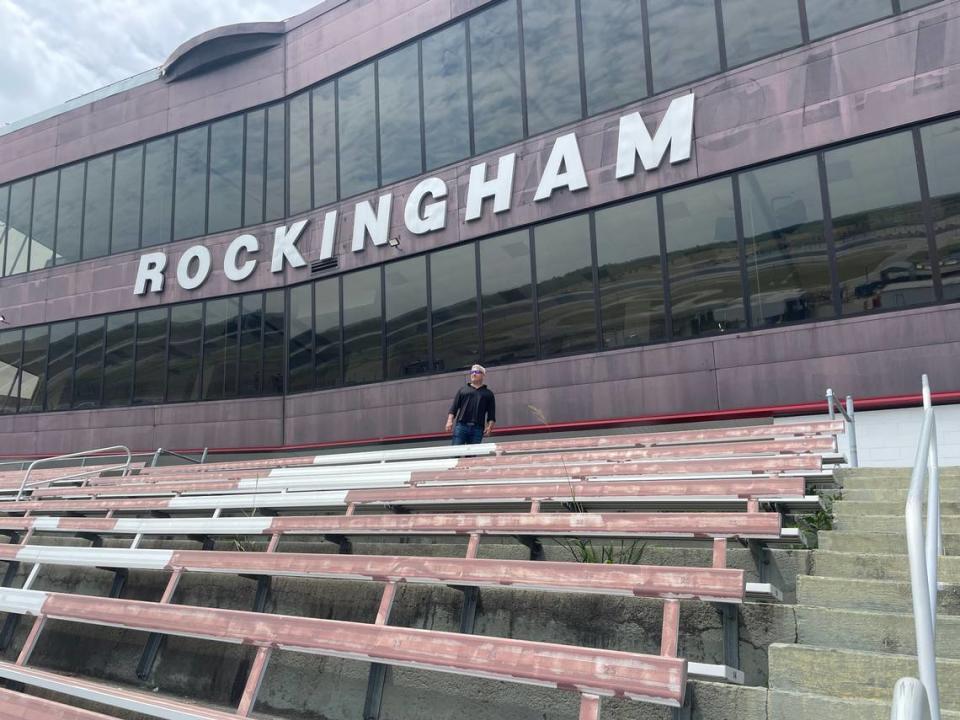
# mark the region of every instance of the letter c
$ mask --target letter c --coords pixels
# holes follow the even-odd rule
[[[237,263],[239,252],[244,251],[251,254],[258,252],[259,248],[259,242],[253,235],[245,234],[234,239],[227,248],[224,259],[224,274],[230,281],[241,281],[249,277],[253,272],[258,262],[254,259],[249,259],[240,267]]]

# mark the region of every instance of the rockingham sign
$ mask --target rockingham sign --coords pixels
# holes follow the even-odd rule
[[[639,112],[620,117],[616,177],[623,180],[636,175],[638,158],[645,172],[659,167],[669,148],[671,165],[689,160],[692,150],[695,97],[692,93],[672,101],[652,138]],[[510,211],[516,163],[516,152],[499,157],[496,177],[489,179],[486,162],[471,167],[467,192],[465,222],[480,220],[485,200],[492,199],[494,214]],[[589,186],[576,135],[570,132],[556,139],[539,181],[533,201],[545,202],[558,190],[579,191]],[[428,177],[417,184],[408,197],[403,210],[404,224],[412,235],[422,235],[443,230],[446,224],[448,187],[445,181],[437,177]],[[387,245],[393,204],[392,192],[379,196],[376,209],[368,199],[355,205],[351,248],[353,252],[363,251],[369,236],[374,246]],[[229,280],[239,282],[249,277],[257,267],[260,242],[254,235],[242,234],[230,243],[223,256],[223,272]],[[282,272],[287,264],[297,269],[308,265],[296,246],[309,220],[305,219],[275,230],[271,259],[271,272]],[[177,284],[186,291],[201,287],[209,276],[213,261],[210,250],[201,244],[187,249],[179,258],[176,269]],[[134,291],[136,295],[163,292],[168,255],[161,251],[141,255]],[[324,214],[319,260],[332,258],[335,248],[338,210],[331,210]]]

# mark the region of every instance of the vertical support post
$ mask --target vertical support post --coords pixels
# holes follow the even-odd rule
[[[747,513],[758,513],[760,510],[760,505],[758,499],[749,499],[747,503]]]
[[[271,535],[271,537],[266,552],[271,553],[275,552],[279,544],[281,537],[281,533],[275,533]]]
[[[46,620],[46,616],[42,614],[37,616],[29,633],[19,654],[15,664],[22,666],[27,664],[32,653],[35,647]]]
[[[151,633],[149,636],[136,670],[137,676],[142,680],[147,679],[151,673],[161,646],[164,636],[158,633]],[[182,568],[176,568],[170,577],[159,604],[168,604],[172,602],[172,598],[183,574]]]
[[[40,570],[42,566],[38,563],[35,563],[31,569],[31,570],[21,589],[25,590],[29,590],[32,586],[35,581]]]
[[[713,546],[712,567],[716,569],[722,569],[726,568],[727,548],[727,538],[715,538],[713,542]]]
[[[347,507],[345,512],[345,516],[354,516],[356,509],[356,503],[350,503]]]
[[[849,446],[850,462],[850,466],[855,468],[859,466],[854,402],[851,395],[846,395],[846,418],[848,423],[847,430]]]
[[[378,610],[375,622],[376,625],[386,625],[388,621],[396,595],[397,583],[393,581],[386,583]]]
[[[380,663],[372,663],[370,669],[368,677],[368,683],[363,714],[364,720],[378,720],[381,711],[383,688],[385,683],[388,666]],[[386,625],[395,599],[397,584],[391,581],[386,584],[378,610],[375,622],[376,625]]]
[[[825,395],[828,407],[828,416],[831,421],[835,419],[835,403],[833,390],[830,388],[828,388]]]
[[[26,532],[23,538],[19,544],[23,545],[27,545],[32,537],[34,532],[34,528],[30,527]]]
[[[204,464],[207,458],[208,453],[208,449],[206,446],[203,450],[200,461],[200,464]]]
[[[151,463],[151,467],[157,467],[159,459],[162,449],[158,447],[153,456],[152,462]]]
[[[581,694],[581,703],[580,707],[579,720],[599,720],[600,716],[600,706],[601,702],[599,696],[586,693]]]
[[[757,569],[758,577],[758,581],[763,583],[768,581],[768,559],[763,546],[758,540],[749,540],[748,547]]]
[[[532,514],[536,514],[540,513],[541,507],[541,502],[539,499],[535,499],[531,502],[530,513]]]
[[[660,655],[664,657],[676,657],[678,648],[679,623],[680,605],[678,600],[674,599],[664,601],[661,647]]]
[[[15,561],[13,562],[8,562],[3,578],[0,581],[0,587],[11,587],[14,579],[19,571],[20,563]]]
[[[723,640],[723,652],[724,664],[735,669],[740,669],[739,641],[740,637],[739,630],[739,605],[732,603],[717,603],[716,605],[721,617]]]
[[[480,536],[477,532],[470,535],[466,555],[466,559],[476,559],[478,553],[480,541]]]
[[[271,653],[271,648],[267,647],[259,647],[248,676],[237,712],[239,716],[247,717],[253,708],[260,688]]]

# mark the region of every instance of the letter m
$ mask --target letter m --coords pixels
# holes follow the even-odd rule
[[[622,117],[620,121],[616,178],[621,179],[633,176],[636,171],[636,158],[639,157],[645,170],[650,171],[659,167],[669,145],[670,148],[670,163],[673,164],[691,159],[695,97],[692,93],[673,99],[652,139],[640,113],[634,113]]]

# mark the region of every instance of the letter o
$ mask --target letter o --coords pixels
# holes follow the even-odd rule
[[[187,249],[179,260],[177,270],[177,278],[179,286],[186,290],[194,290],[204,283],[210,274],[211,266],[211,253],[206,247],[197,245]],[[190,266],[195,258],[198,262],[196,272],[190,275]]]

